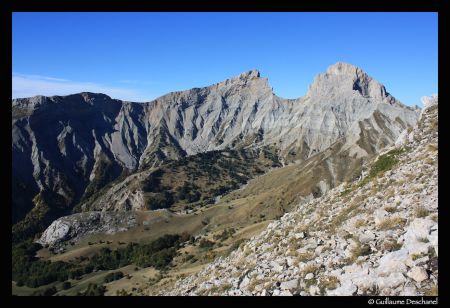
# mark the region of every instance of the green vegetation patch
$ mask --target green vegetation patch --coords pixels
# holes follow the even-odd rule
[[[396,158],[406,150],[402,149],[394,149],[390,151],[378,157],[378,158],[372,165],[368,175],[364,178],[358,186],[361,187],[368,183],[372,179],[373,179],[387,171],[391,169],[400,161]]]
[[[67,214],[69,210],[69,205],[70,201],[65,199],[61,195],[48,191],[41,191],[33,200],[35,207],[26,215],[24,219],[13,225],[12,230],[12,239],[13,243],[18,243],[32,238],[38,233],[43,231],[56,219]]]
[[[212,248],[214,246],[215,242],[207,240],[208,239],[202,239],[199,243],[199,248],[203,249],[208,250]]]
[[[84,259],[76,263],[71,263],[60,261],[53,262],[41,260],[35,257],[36,253],[42,246],[29,240],[23,242],[12,247],[12,279],[20,285],[24,285],[34,288],[57,281],[65,281],[68,279],[78,279],[82,276],[93,271],[106,270],[114,270],[130,264],[134,264],[141,267],[148,267],[152,266],[158,269],[166,269],[176,255],[180,244],[190,238],[186,235],[165,235],[147,244],[131,243],[124,248],[113,250],[106,248],[102,248],[100,252],[89,259]],[[120,279],[121,272],[116,272],[109,275],[107,279]]]
[[[187,209],[191,209],[196,206],[203,206],[214,203],[214,198],[237,189],[259,174],[266,172],[269,168],[282,166],[278,157],[278,153],[275,149],[268,147],[257,149],[247,149],[216,151],[211,151],[190,156],[171,161],[166,161],[150,174],[141,184],[146,199],[147,209],[152,210],[161,208],[180,207]]]

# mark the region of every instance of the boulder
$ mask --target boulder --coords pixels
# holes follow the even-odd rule
[[[293,294],[288,290],[282,290],[279,294],[279,296],[293,296]]]
[[[376,237],[374,232],[369,231],[365,231],[365,232],[359,235],[359,241],[363,244],[365,244],[375,240]]]
[[[354,295],[357,291],[357,286],[355,285],[350,281],[345,281],[341,286],[336,289],[327,291],[328,296],[329,295],[336,296],[350,296]]]
[[[398,272],[394,272],[389,275],[390,276],[384,277],[378,277],[377,281],[376,282],[380,290],[381,289],[387,289],[385,288],[393,289],[405,283],[406,279],[402,273]]]
[[[298,279],[294,279],[287,281],[283,282],[280,284],[280,288],[283,290],[289,290],[296,289],[298,286]]]
[[[419,267],[413,267],[407,274],[407,276],[419,283],[427,279],[428,279],[428,275],[427,271],[423,268]]]
[[[389,253],[380,258],[378,268],[376,269],[376,273],[381,276],[385,276],[389,275],[394,272],[406,273],[407,269],[406,264],[407,260],[409,257],[408,251],[405,249],[400,249],[400,250]]]
[[[320,288],[318,286],[312,285],[309,288],[309,294],[313,296],[316,295],[320,295]]]

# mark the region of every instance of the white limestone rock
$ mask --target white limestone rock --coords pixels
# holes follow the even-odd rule
[[[285,290],[289,290],[296,289],[298,285],[298,279],[291,279],[293,280],[286,281],[281,283],[280,285],[280,289]]]
[[[428,274],[426,270],[424,268],[420,267],[413,267],[407,274],[407,276],[415,280],[415,281],[420,283],[421,282],[427,279],[428,279]]]
[[[68,241],[78,241],[86,235],[96,233],[101,233],[112,234],[126,230],[137,225],[135,214],[132,212],[118,213],[120,212],[85,212],[62,217],[54,221],[43,233],[37,242],[43,245],[47,245],[51,248],[59,247]]]

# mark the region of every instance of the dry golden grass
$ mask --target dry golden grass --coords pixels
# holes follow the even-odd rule
[[[289,256],[293,257],[297,256],[298,253],[295,251],[297,250],[289,249],[286,255]]]
[[[356,228],[360,228],[366,225],[366,224],[365,220],[361,219],[359,219],[354,223],[354,227]]]
[[[438,128],[438,120],[436,119],[432,119],[431,123],[431,127],[433,130],[437,130]]]
[[[432,214],[430,218],[435,222],[438,222],[438,215],[436,214],[433,214],[433,216]]]
[[[338,278],[334,276],[324,276],[326,277],[322,277],[319,283],[319,288],[322,290],[331,290],[335,289],[339,286],[340,282]]]
[[[384,220],[378,224],[378,229],[381,230],[388,230],[392,229],[399,228],[403,227],[406,222],[406,219],[398,217],[394,217],[396,218],[388,218]]]
[[[398,242],[392,239],[390,240],[385,240],[381,245],[381,249],[387,251],[394,251],[399,250],[402,246],[402,244],[396,243]]]
[[[391,188],[391,189],[388,190],[384,195],[384,199],[387,200],[395,195],[395,190]]]
[[[384,208],[385,211],[389,213],[393,213],[397,212],[398,209],[396,207],[388,206]]]
[[[359,243],[358,244],[355,248],[352,249],[350,259],[354,261],[360,256],[365,256],[370,254],[371,252],[370,246],[366,245],[363,245]]]
[[[434,143],[430,144],[428,144],[427,149],[430,151],[435,152],[433,151],[438,151],[438,145]]]
[[[315,264],[308,264],[300,271],[305,275],[309,273],[311,273],[315,274],[319,271],[320,267],[319,265]]]
[[[210,288],[209,293],[210,294],[212,295],[224,293],[225,292],[232,288],[232,284],[228,283],[225,283],[218,286],[214,286]]]
[[[425,163],[430,165],[434,165],[435,164],[435,160],[433,160],[433,159],[429,157],[425,159]]]
[[[426,217],[430,214],[428,209],[425,208],[421,206],[417,207],[416,207],[414,211],[414,215],[418,218],[422,218]]]
[[[297,254],[296,261],[297,263],[310,261],[313,257],[313,254],[309,252],[305,253],[303,253]]]
[[[260,284],[264,282],[264,281],[259,280],[255,279],[252,279],[247,286],[247,289],[250,291],[254,291],[255,287]]]
[[[426,290],[424,294],[426,296],[438,296],[438,285],[433,285],[430,289]]]

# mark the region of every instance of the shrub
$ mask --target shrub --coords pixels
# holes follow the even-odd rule
[[[67,281],[65,281],[64,283],[63,281],[62,288],[64,290],[66,290],[71,288],[71,282]]]
[[[148,177],[144,182],[142,187],[145,192],[155,192],[155,193],[159,192],[163,189],[161,186],[161,179],[164,174],[164,172],[162,169],[158,169],[151,173]]]
[[[224,241],[233,235],[236,231],[234,228],[227,228],[223,230],[222,233],[214,235],[214,239],[217,240]]]
[[[132,294],[127,292],[126,290],[122,289],[121,290],[117,290],[116,292],[116,296],[131,296]]]
[[[148,210],[152,210],[168,208],[175,202],[173,195],[170,191],[165,191],[162,193],[152,193],[147,196],[146,201],[146,207]]]
[[[211,249],[214,245],[215,243],[206,239],[202,239],[199,244],[199,247],[202,249]]]
[[[38,290],[33,292],[32,295],[35,296],[51,296],[58,292],[57,291],[55,287],[53,286],[54,287],[50,287],[43,290]]]
[[[104,296],[104,294],[106,290],[105,286],[101,285],[93,284],[94,283],[89,283],[88,287],[85,291],[78,295],[85,296]]]
[[[107,283],[113,281],[118,280],[124,277],[124,274],[120,271],[116,272],[114,272],[107,274],[104,278],[104,282]]]

